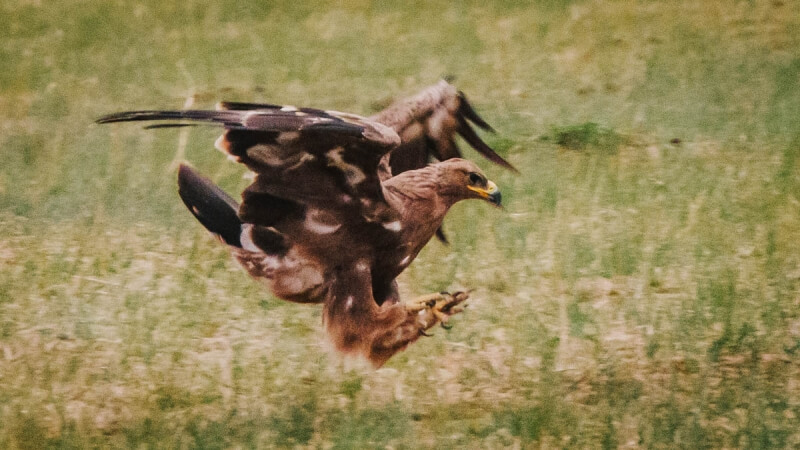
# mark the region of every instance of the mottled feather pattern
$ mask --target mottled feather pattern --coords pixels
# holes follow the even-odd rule
[[[298,303],[322,303],[324,325],[336,348],[344,353],[362,355],[377,367],[424,334],[425,330],[459,311],[452,307],[466,300],[467,294],[433,294],[421,302],[400,302],[396,279],[434,235],[452,204],[463,199],[483,199],[499,205],[499,193],[474,163],[456,158],[392,176],[385,163],[393,151],[405,151],[422,142],[422,152],[411,157],[412,164],[425,165],[428,155],[426,148],[436,146],[440,159],[460,155],[452,137],[469,120],[482,128],[487,128],[461,94],[445,83],[428,89],[398,109],[381,122],[342,112],[268,104],[227,102],[219,105],[220,111],[137,111],[114,114],[98,119],[98,123],[156,121],[155,128],[208,123],[226,128],[215,146],[256,173],[253,182],[243,191],[240,205],[210,181],[183,164],[179,171],[179,193],[194,216],[210,231],[221,237],[250,276],[264,282],[277,297]],[[481,141],[469,137],[467,141],[487,153]],[[411,141],[401,141],[401,137],[412,136]]]
[[[246,194],[264,194],[277,198],[291,198],[302,204],[325,205],[332,203],[357,210],[356,214],[370,222],[393,220],[394,216],[383,200],[380,182],[375,172],[381,157],[399,143],[399,137],[391,129],[353,114],[309,108],[271,105],[258,105],[258,110],[242,109],[246,104],[235,103],[220,105],[237,109],[212,111],[194,110],[172,111],[135,111],[109,115],[99,119],[98,123],[137,121],[186,120],[222,125],[227,129],[216,145],[259,175],[246,193],[242,206],[243,216],[250,217],[261,208],[264,201],[254,208],[248,204],[251,198],[263,200],[263,196],[251,196]],[[368,202],[354,201],[354,198],[366,198]],[[298,180],[307,180],[303,183],[294,183]],[[342,191],[344,195],[331,195]]]

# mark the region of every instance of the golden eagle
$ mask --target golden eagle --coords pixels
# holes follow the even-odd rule
[[[378,367],[438,323],[444,324],[468,297],[467,292],[435,293],[405,302],[399,299],[396,277],[410,264],[439,228],[448,209],[457,201],[473,198],[500,205],[500,191],[473,162],[462,159],[453,141],[456,133],[492,161],[514,169],[476,136],[468,121],[488,130],[488,125],[473,111],[463,94],[444,81],[396,104],[369,119],[352,114],[317,109],[265,104],[221,102],[219,110],[137,111],[117,113],[100,118],[96,122],[161,121],[170,126],[198,123],[216,124],[225,128],[215,146],[256,173],[253,182],[243,191],[241,204],[187,165],[180,165],[178,177],[179,194],[190,211],[207,229],[221,238],[252,277],[265,281],[277,297],[294,302],[323,304],[323,324],[335,347],[343,353],[362,355]],[[427,165],[430,155],[443,161]]]

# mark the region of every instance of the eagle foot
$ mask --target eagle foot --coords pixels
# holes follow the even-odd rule
[[[441,324],[447,329],[447,320],[453,315],[463,311],[465,305],[460,305],[469,298],[469,292],[462,292],[448,293],[444,292],[425,295],[417,298],[389,305],[384,304],[393,317],[400,320],[396,327],[385,328],[369,345],[369,353],[368,358],[376,367],[380,367],[389,357],[423,336],[433,336],[427,331],[437,324]],[[401,318],[396,315],[398,314],[406,316]]]
[[[405,302],[406,310],[411,314],[417,314],[416,320],[420,330],[420,335],[429,336],[424,332],[439,323],[445,329],[451,329],[448,324],[449,318],[453,315],[463,311],[463,307],[458,306],[468,299],[470,293],[462,291],[452,293],[444,292],[428,294]]]

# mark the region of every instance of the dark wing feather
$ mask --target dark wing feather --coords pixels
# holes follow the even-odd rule
[[[399,143],[399,138],[391,129],[358,116],[339,112],[313,109],[263,105],[264,109],[211,111],[199,110],[165,111],[136,111],[113,114],[97,119],[98,123],[142,121],[205,123],[223,126],[226,130],[217,141],[217,147],[256,173],[255,181],[244,191],[238,215],[243,222],[274,229],[292,244],[305,246],[321,260],[345,258],[352,249],[345,247],[352,242],[361,242],[367,250],[374,242],[391,243],[390,225],[401,217],[384,199],[377,168],[381,158]]]
[[[498,154],[481,139],[469,124],[467,115],[458,115],[457,118],[458,122],[457,133],[463,137],[466,142],[482,155],[491,161],[514,172],[519,175],[519,171]],[[456,152],[460,155],[460,152]],[[478,123],[475,124],[480,126]]]
[[[238,102],[224,101],[217,104],[217,110],[264,110],[279,109],[283,108],[283,105],[269,104],[258,103],[242,102]]]
[[[199,110],[153,110],[124,112],[107,115],[96,120],[97,124],[138,121],[178,121],[177,126],[187,125],[181,122],[203,122],[221,125],[228,129],[268,132],[273,133],[291,131],[322,131],[338,133],[354,136],[363,136],[369,126],[360,123],[351,116],[339,113],[315,110],[314,114],[300,111],[296,109],[286,110],[279,109],[261,110],[223,110],[219,111]],[[175,125],[168,123],[154,125],[160,127]],[[378,136],[375,132],[371,137]]]
[[[493,162],[517,173],[518,171],[479,137],[472,125],[490,132],[494,132],[493,128],[476,113],[464,94],[444,80],[427,88],[415,95],[397,102],[370,118],[391,127],[401,136],[402,144],[392,152],[389,164],[393,175],[422,167],[431,159],[444,160],[462,156],[461,152],[455,142],[456,135],[462,136],[467,143],[486,158]]]
[[[179,168],[178,180],[179,194],[185,205],[200,223],[208,230],[218,236],[227,244],[236,247],[241,247],[240,237],[242,223],[237,214],[239,206],[237,202],[212,182],[198,173],[188,166],[181,164]]]
[[[470,121],[485,131],[494,132],[496,131],[479,116],[468,101],[464,93],[460,91],[458,93],[459,103],[459,107],[458,111],[460,116]]]

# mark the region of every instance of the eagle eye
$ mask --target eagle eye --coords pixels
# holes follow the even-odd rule
[[[484,184],[483,177],[477,173],[473,172],[469,173],[469,183],[473,185]]]

